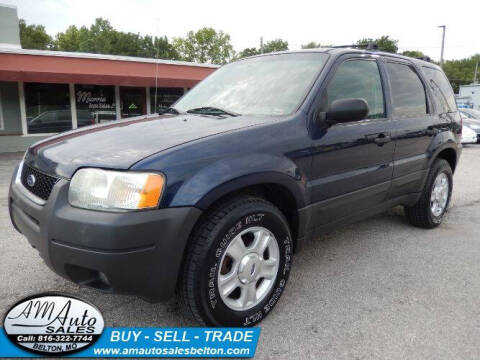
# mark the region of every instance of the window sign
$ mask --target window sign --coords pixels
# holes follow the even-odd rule
[[[156,88],[156,92],[154,87],[150,88],[151,104],[151,112],[160,114],[164,113],[166,109],[174,104],[183,94],[183,88]],[[156,95],[156,102],[155,99],[155,93]]]
[[[146,114],[146,91],[145,87],[121,87],[120,90],[122,118],[140,116]]]
[[[75,85],[75,93],[77,112],[77,121],[78,127],[94,124],[109,122],[116,120],[115,101],[114,86],[85,85]]]

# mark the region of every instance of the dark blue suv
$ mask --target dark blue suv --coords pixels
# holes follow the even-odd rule
[[[401,204],[409,221],[416,226],[432,228],[440,224],[449,204],[452,188],[452,175],[460,155],[461,120],[450,85],[441,69],[432,63],[387,53],[342,48],[269,54],[240,60],[222,67],[196,86],[161,116],[132,119],[70,131],[37,143],[29,148],[15,172],[10,188],[9,207],[13,224],[39,252],[51,269],[76,283],[106,291],[135,294],[150,300],[162,300],[177,293],[186,311],[199,321],[210,325],[249,326],[258,323],[272,310],[285,288],[295,252],[309,239],[318,238],[322,232],[372,215]]]

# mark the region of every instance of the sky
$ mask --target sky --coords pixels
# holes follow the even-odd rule
[[[435,1],[427,0],[405,0],[401,1],[377,0],[332,1],[318,0],[314,1],[298,0],[293,1],[247,0],[234,1],[230,0],[128,0],[0,0],[4,4],[17,5],[19,17],[25,19],[28,24],[43,24],[50,35],[63,31],[70,25],[89,25],[98,17],[107,18],[117,30],[142,34],[165,35],[169,38],[185,36],[187,32],[208,26],[229,34],[235,50],[240,51],[247,47],[258,47],[262,36],[265,42],[278,38],[288,41],[290,50],[298,49],[304,44],[313,41],[328,44],[342,45],[355,43],[360,38],[375,38],[386,35],[398,40],[399,51],[419,49],[436,61],[440,58],[442,31],[438,26],[447,25],[444,56],[446,60],[464,58],[480,52],[480,0]]]

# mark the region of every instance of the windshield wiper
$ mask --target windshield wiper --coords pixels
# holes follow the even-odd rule
[[[181,112],[175,108],[173,107],[169,107],[163,111],[162,114],[168,113],[173,114],[177,114],[175,115],[181,114]]]
[[[195,108],[185,111],[188,113],[196,114],[217,115],[239,116],[240,114],[225,110],[220,108],[206,106],[208,107],[203,107]]]

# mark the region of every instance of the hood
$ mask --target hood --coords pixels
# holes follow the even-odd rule
[[[267,118],[246,116],[230,117],[219,117],[188,114],[186,115],[166,115],[130,120],[123,120],[103,125],[92,126],[71,131],[54,136],[32,145],[28,151],[25,162],[45,172],[68,178],[80,167],[96,167],[116,169],[127,169],[137,162],[148,156],[185,143],[226,132],[261,124],[267,121]]]

